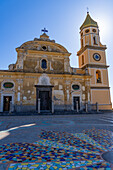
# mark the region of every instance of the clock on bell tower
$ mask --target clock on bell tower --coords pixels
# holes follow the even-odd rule
[[[99,30],[97,22],[94,21],[89,14],[89,12],[87,12],[87,15],[85,20],[83,24],[81,25],[80,30],[80,35],[81,47],[77,54],[79,58],[79,68],[85,69],[87,68],[89,72],[90,75],[92,76],[90,81],[91,99],[91,103],[93,104],[97,102],[99,103],[99,109],[102,110],[111,110],[112,106],[110,96],[110,90],[108,76],[108,70],[106,69],[110,66],[107,66],[106,59],[106,55],[105,51],[106,49],[106,45],[102,45],[100,41]]]

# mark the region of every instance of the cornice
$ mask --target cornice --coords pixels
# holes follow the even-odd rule
[[[16,48],[16,51],[19,52],[26,52],[30,54],[34,54],[45,55],[52,55],[57,56],[55,55],[59,56],[57,55],[62,56],[66,56],[64,55],[69,56],[71,55],[71,53],[65,52],[53,52],[45,51],[31,50],[20,49],[22,48],[18,49],[20,48]]]
[[[77,56],[81,55],[86,49],[91,49],[102,50],[106,50],[108,48],[105,46],[102,47],[98,46],[93,46],[87,45],[81,49],[77,52]]]
[[[85,66],[81,67],[82,69],[89,68],[108,68],[110,66],[98,64],[86,64]]]
[[[29,54],[36,54],[37,52],[37,54],[50,55],[59,55],[64,56],[65,55],[70,56],[71,54],[72,53],[62,52],[51,52],[45,51],[31,50],[27,50]]]
[[[2,75],[2,77],[0,77],[0,78],[4,78],[5,75],[5,77],[8,76],[6,77],[11,76],[23,76],[27,75],[31,76],[35,75],[33,76],[38,76],[44,74],[51,75],[52,77],[58,75],[61,77],[62,76],[63,77],[67,77],[67,76],[75,78],[74,77],[80,78],[78,77],[82,78],[80,77],[87,79],[87,78],[91,78],[91,75],[87,74],[80,74],[66,73],[65,72],[61,73],[57,73],[43,72],[27,72],[20,70],[22,71],[15,71],[17,70],[13,71],[5,70],[0,70],[0,75]]]

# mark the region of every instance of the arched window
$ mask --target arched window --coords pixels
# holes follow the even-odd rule
[[[82,66],[84,63],[84,56],[82,54]]]
[[[47,61],[44,59],[43,58],[41,65],[42,68],[45,69],[47,68]]]
[[[98,69],[96,72],[96,79],[97,83],[101,83],[101,73]]]
[[[81,39],[81,46],[83,49],[83,39]]]
[[[96,37],[94,35],[93,40],[94,44],[97,45]]]

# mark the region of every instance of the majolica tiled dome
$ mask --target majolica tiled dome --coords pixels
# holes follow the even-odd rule
[[[87,27],[98,27],[98,26],[97,22],[93,20],[89,14],[88,12],[85,20],[83,24],[81,25],[80,30],[81,30]]]

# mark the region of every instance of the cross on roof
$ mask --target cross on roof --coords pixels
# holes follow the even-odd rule
[[[49,31],[48,30],[47,31],[45,27],[44,29],[40,30],[45,33]]]

